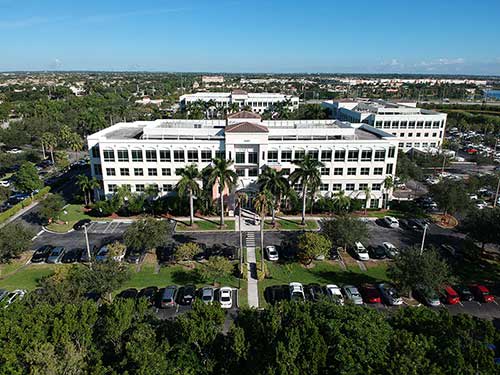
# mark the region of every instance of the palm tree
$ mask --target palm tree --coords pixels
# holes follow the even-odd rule
[[[82,140],[78,134],[76,133],[71,133],[70,137],[66,140],[66,143],[70,150],[74,152],[74,158],[75,162],[77,158],[76,156],[77,152],[82,150],[83,146],[83,144]]]
[[[242,207],[248,200],[248,195],[244,192],[238,192],[235,194],[235,198],[238,209],[239,231],[239,263],[240,267],[239,272],[241,273],[242,269],[243,257],[242,258],[243,250],[242,232],[241,221],[242,214],[241,211]],[[241,275],[240,278],[241,280]]]
[[[341,190],[337,193],[333,195],[332,199],[333,199],[334,206],[337,213],[341,213],[346,211],[348,210],[350,205],[351,199],[349,196],[345,195],[345,192]]]
[[[92,194],[90,194],[96,190],[94,189],[99,189],[101,186],[101,182],[100,184],[99,180],[94,177],[90,180],[88,187],[89,185],[89,204],[92,204]]]
[[[297,183],[302,185],[302,220],[301,225],[305,225],[305,216],[307,193],[310,188],[316,187],[320,185],[321,181],[320,169],[325,164],[313,158],[308,154],[306,154],[303,160],[295,160],[293,163],[298,166],[290,176],[290,180],[292,185]]]
[[[281,201],[283,195],[287,193],[289,188],[288,180],[284,176],[285,170],[277,171],[276,169],[265,166],[262,172],[259,176],[257,182],[259,186],[261,191],[267,190],[272,194],[273,200],[271,205],[272,221],[272,225],[275,226],[275,215],[276,209],[279,209],[279,205]]]
[[[368,203],[371,197],[371,188],[368,186],[366,186],[366,188],[364,190],[365,197],[364,212],[365,216],[367,213]]]
[[[42,134],[41,140],[42,144],[46,150],[50,152],[52,164],[53,166],[55,165],[54,156],[54,151],[57,145],[57,138],[54,134],[47,132]]]
[[[230,168],[233,163],[234,162],[229,160],[216,158],[217,159],[213,159],[213,166],[209,169],[208,184],[210,185],[219,184],[220,210],[220,226],[223,227],[224,225],[224,203],[223,194],[226,187],[230,190],[236,185],[238,177],[235,171]]]
[[[394,180],[392,176],[390,175],[388,175],[384,180],[384,191],[385,195],[384,204],[384,208],[385,210],[388,206],[387,205],[389,198],[390,191],[394,186]]]
[[[80,175],[76,176],[76,185],[78,185],[84,196],[84,200],[86,207],[89,203],[89,195],[88,195],[90,188],[90,180],[88,176],[84,175]]]
[[[201,189],[197,181],[201,178],[200,172],[195,164],[191,164],[186,167],[181,169],[178,173],[181,177],[176,186],[176,190],[180,196],[185,196],[186,192],[189,196],[190,212],[190,226],[192,226],[194,219],[194,213],[193,196],[199,196]]]
[[[270,207],[274,204],[274,200],[272,194],[267,190],[263,190],[257,194],[257,195],[253,200],[253,204],[256,211],[260,218],[260,237],[261,247],[261,270],[264,271],[264,231],[265,217]]]
[[[231,103],[230,104],[228,110],[229,113],[234,113],[239,111],[240,109],[239,103],[233,102]]]

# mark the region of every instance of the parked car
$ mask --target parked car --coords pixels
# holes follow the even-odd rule
[[[356,305],[361,305],[363,304],[363,300],[361,296],[361,295],[356,287],[352,285],[346,285],[342,287],[343,296],[344,295],[346,299],[346,300]]]
[[[494,297],[486,286],[479,284],[475,284],[470,286],[470,289],[476,300],[480,302],[487,303],[492,302],[494,301]]]
[[[177,286],[173,285],[172,286],[168,286],[165,288],[161,297],[160,303],[160,307],[164,308],[171,307],[175,307],[177,303],[177,300],[179,289]]]
[[[49,263],[61,263],[61,260],[65,252],[65,251],[64,247],[54,247],[47,258],[46,262]]]
[[[137,289],[133,288],[129,288],[121,292],[117,295],[118,298],[129,299],[136,299],[139,293]]]
[[[194,285],[189,284],[179,289],[179,303],[183,305],[191,305],[193,301],[195,298],[196,289]]]
[[[16,301],[21,299],[25,296],[26,292],[27,291],[18,289],[11,292],[10,292],[4,297],[2,301],[2,305],[3,305],[5,309],[7,307]]]
[[[108,247],[109,246],[105,245],[100,248],[95,257],[96,262],[104,262],[108,257],[108,251],[109,253]]]
[[[275,246],[266,246],[265,250],[266,252],[267,259],[270,261],[277,261],[279,260],[279,256],[278,251],[277,251]]]
[[[369,254],[365,247],[364,246],[361,242],[355,242],[354,245],[353,249],[356,254],[356,255],[359,260],[366,261],[370,259]]]
[[[326,293],[330,300],[335,303],[340,305],[344,305],[344,299],[342,293],[340,289],[337,285],[333,284],[330,284],[326,285]]]
[[[323,290],[319,284],[313,284],[310,284],[305,287],[305,292],[307,299],[311,301],[316,302],[322,299],[325,295]]]
[[[155,286],[149,286],[151,287],[147,287],[140,290],[137,296],[138,299],[144,298],[148,303],[152,305],[155,303],[158,291],[158,288]]]
[[[370,258],[375,259],[384,259],[387,257],[385,249],[383,246],[369,246],[368,249],[368,251]]]
[[[441,294],[444,301],[448,304],[457,304],[460,302],[460,298],[458,293],[450,286],[447,286],[442,290]]]
[[[378,289],[384,302],[388,305],[394,306],[401,305],[402,305],[403,301],[396,290],[392,285],[385,283],[381,283],[377,285]]]
[[[289,284],[290,301],[294,301],[299,302],[304,302],[305,300],[305,296],[303,286],[301,283],[295,282],[293,282]]]
[[[222,309],[223,308],[228,309],[232,307],[233,302],[232,301],[232,289],[229,287],[223,287],[219,289],[219,301]]]
[[[214,288],[212,287],[203,287],[201,291],[201,299],[203,303],[208,304],[212,304],[214,300]]]
[[[1,180],[0,182],[0,186],[3,187],[8,187],[10,186],[10,182],[7,180]]]
[[[386,225],[391,228],[399,228],[399,221],[395,218],[391,216],[385,216],[383,220]]]
[[[0,290],[0,302],[10,293],[7,290],[1,289]]]
[[[80,260],[85,249],[81,248],[75,248],[65,252],[65,253],[62,257],[61,262],[64,263],[74,263]]]
[[[462,254],[458,249],[451,245],[447,244],[442,244],[441,247],[442,253],[447,256],[451,256],[453,258],[458,258],[456,259],[462,258]]]
[[[31,262],[36,263],[45,262],[52,251],[53,250],[53,246],[49,245],[44,245],[40,247],[34,252],[34,253],[31,259]]]
[[[340,258],[338,249],[336,248],[332,248],[329,253],[329,258],[332,260],[338,260]]]
[[[381,296],[377,288],[372,284],[368,284],[366,283],[361,285],[361,294],[365,303],[371,303],[369,304],[377,303],[381,303]]]
[[[127,250],[125,257],[126,262],[133,264],[139,264],[141,261],[143,257],[143,255],[142,251],[138,250],[132,249],[128,251]]]
[[[389,242],[384,242],[382,245],[384,249],[386,256],[391,259],[394,259],[399,253],[398,249],[391,243]]]
[[[458,292],[459,296],[462,301],[472,301],[474,298],[474,296],[469,288],[465,286],[455,286],[454,289]]]
[[[441,303],[438,294],[433,290],[428,288],[422,287],[418,287],[415,289],[415,293],[418,300],[419,299],[427,305],[433,307],[437,307],[441,305]]]
[[[424,220],[420,219],[409,219],[408,222],[409,227],[414,230],[424,230],[424,229],[427,224],[428,223]]]
[[[77,231],[81,230],[87,225],[91,223],[91,219],[83,219],[74,224],[73,229],[77,230]]]

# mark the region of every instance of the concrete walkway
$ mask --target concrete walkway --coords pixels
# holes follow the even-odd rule
[[[256,259],[255,250],[255,232],[246,232],[245,240],[245,244],[247,252],[247,256],[246,257],[248,273],[247,282],[248,303],[250,307],[259,308],[258,282],[257,277]]]

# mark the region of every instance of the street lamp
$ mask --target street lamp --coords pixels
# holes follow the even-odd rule
[[[424,247],[425,239],[428,226],[428,224],[425,224],[423,232],[422,240],[421,243],[420,256],[422,255]]]
[[[83,225],[85,237],[86,243],[86,247],[87,255],[90,267],[90,269],[92,269],[92,265],[91,258],[90,248],[87,229],[87,224]]]

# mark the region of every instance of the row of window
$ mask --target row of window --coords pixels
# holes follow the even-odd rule
[[[440,144],[435,142],[428,143],[430,142],[421,142],[423,143],[418,142],[412,143],[413,142],[409,142],[403,143],[405,142],[400,142],[399,145],[399,147],[404,147],[409,148],[413,147],[418,148],[423,147],[421,148],[436,147]]]
[[[385,161],[386,155],[386,150],[350,150],[346,152],[346,150],[323,150],[320,152],[317,150],[306,151],[311,158],[324,162],[331,162],[332,160],[337,161],[344,162],[347,155],[347,161],[373,161]],[[303,150],[282,150],[279,159],[279,151],[275,150],[268,150],[268,162],[291,162],[294,160],[300,160],[304,158],[306,152]],[[390,147],[387,153],[387,158],[394,158],[396,147]]]
[[[320,186],[320,192],[326,192],[333,191],[331,192],[346,191],[365,191],[369,189],[372,191],[381,191],[383,185],[380,183],[375,183],[371,184],[365,183],[361,183],[357,184],[353,183],[348,183],[344,184],[336,183],[330,184],[326,183],[322,183]],[[302,184],[295,184],[293,187],[297,193],[302,193]]]
[[[174,187],[172,184],[163,184],[161,188],[156,184],[151,184],[147,187],[151,187],[158,192],[162,191],[165,192],[169,192],[173,191]],[[136,184],[135,187],[135,192],[144,192],[146,189],[146,185],[144,184]],[[118,188],[118,185],[114,184],[108,184],[108,191],[111,192],[116,192]],[[132,191],[132,186],[129,184],[120,185],[120,186],[124,186],[128,191]]]
[[[444,126],[444,120],[442,121],[384,121],[375,121],[375,128],[392,129],[438,129]]]
[[[414,133],[399,133],[399,136],[402,137],[413,137],[414,135]],[[415,133],[415,137],[420,138],[418,137],[422,137],[422,133]],[[430,133],[423,133],[423,137],[427,137],[426,138],[430,136]],[[437,133],[432,133],[432,137],[434,138],[437,137]],[[439,133],[440,139],[442,136],[442,132]],[[397,136],[397,133],[392,133],[392,135]]]
[[[171,162],[172,160],[175,162],[211,162],[214,157],[212,150],[157,150],[152,149],[146,150],[131,150],[131,151],[124,149],[120,150],[105,149],[103,152],[103,158],[105,162],[130,162],[128,161],[137,162],[158,162]],[[225,158],[225,151],[215,151],[215,158]],[[93,157],[99,157],[99,151],[98,147],[94,147],[92,150]]]

